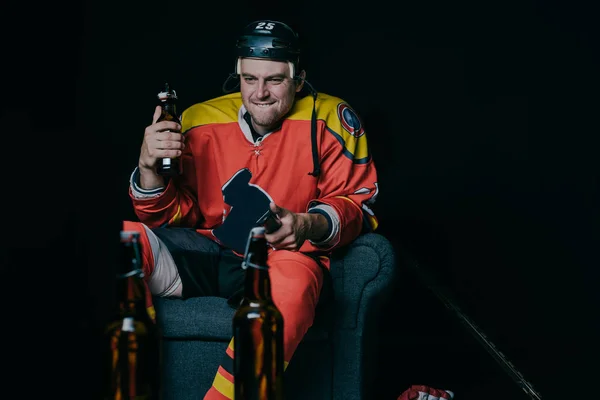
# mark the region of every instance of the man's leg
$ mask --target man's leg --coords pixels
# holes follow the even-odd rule
[[[220,252],[218,245],[192,229],[180,228],[149,228],[141,222],[123,221],[123,229],[140,232],[144,278],[147,288],[147,306],[149,312],[154,319],[154,310],[152,304],[152,296],[187,298],[189,297],[218,295],[218,267]]]
[[[149,314],[154,321],[155,319],[155,312],[152,301],[152,295],[168,297],[181,297],[182,291],[182,283],[174,261],[163,242],[146,226],[143,223],[130,221],[123,221],[123,230],[130,231],[136,231],[140,233],[140,242],[142,254],[142,269],[144,273],[144,281],[146,285],[146,306]]]
[[[270,254],[268,259],[273,301],[283,315],[284,323],[284,367],[286,368],[304,335],[313,323],[316,309],[323,284],[323,269],[314,259],[297,252],[279,250]],[[234,388],[233,371],[233,338],[229,344],[223,361],[217,371],[212,386],[203,398],[207,400],[216,400],[233,399]]]

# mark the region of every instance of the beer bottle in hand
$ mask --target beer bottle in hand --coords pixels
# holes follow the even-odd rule
[[[158,97],[162,109],[161,114],[157,121],[158,122],[165,120],[180,123],[177,112],[176,107],[177,96],[175,90],[171,89],[168,83],[165,83],[164,89],[158,93]],[[157,169],[158,174],[165,177],[170,177],[182,174],[181,162],[179,157],[171,157],[173,158],[166,157],[158,160]]]
[[[121,258],[117,270],[116,282],[117,286],[115,314],[106,326],[105,335],[106,357],[104,391],[102,399],[107,400],[150,400],[160,399],[160,338],[157,326],[149,314],[146,305],[146,287],[143,281],[142,261],[139,237],[139,232],[131,231],[120,231]]]
[[[233,318],[234,348],[234,399],[239,400],[283,400],[284,349],[283,344],[283,317],[271,299],[271,285],[267,260],[268,246],[265,237],[265,227],[258,227],[251,229],[242,266],[245,270],[245,278],[244,297]]]

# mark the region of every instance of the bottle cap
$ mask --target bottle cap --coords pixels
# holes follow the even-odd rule
[[[165,88],[160,92],[158,93],[158,97],[161,101],[165,101],[168,99],[177,99],[176,91],[170,88],[168,84],[165,84]]]
[[[177,99],[177,95],[176,95],[175,91],[171,91],[173,92],[161,92],[158,94],[158,98],[162,101],[164,101],[168,99]]]

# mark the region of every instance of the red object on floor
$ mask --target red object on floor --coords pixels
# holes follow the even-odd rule
[[[425,385],[412,385],[409,389],[405,390],[396,400],[451,400],[454,398],[454,394],[452,391],[433,388]]]

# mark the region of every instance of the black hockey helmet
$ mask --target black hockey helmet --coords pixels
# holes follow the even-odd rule
[[[243,29],[241,34],[236,43],[236,52],[237,58],[236,69],[236,73],[239,73],[240,59],[245,57],[270,59],[289,62],[291,70],[291,77],[295,78],[298,71],[300,52],[300,46],[298,34],[289,26],[282,22],[271,20],[258,20],[249,24]]]

